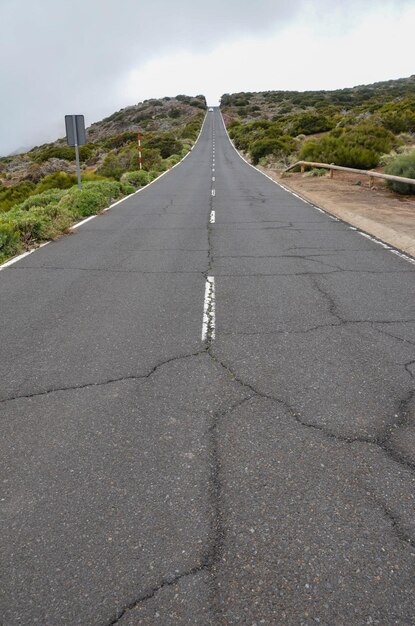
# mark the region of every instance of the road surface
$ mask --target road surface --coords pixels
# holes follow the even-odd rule
[[[415,467],[415,265],[288,193],[242,161],[227,138],[218,109],[208,115],[196,148],[179,166],[136,195],[0,272],[1,324],[0,336],[2,507],[2,626],[219,625],[413,625],[415,621],[414,565],[415,561],[414,473]]]

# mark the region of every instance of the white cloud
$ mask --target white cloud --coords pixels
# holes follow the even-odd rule
[[[413,0],[368,1],[349,0],[347,4],[335,4],[328,0],[299,0],[289,3],[284,0],[258,0],[254,3],[241,0],[177,0],[173,3],[165,0],[41,0],[0,0],[0,22],[2,26],[0,80],[3,95],[0,101],[0,154],[21,146],[48,140],[63,135],[63,117],[65,113],[84,113],[89,124],[119,108],[147,98],[182,93],[205,93],[212,103],[224,92],[248,90],[330,88],[408,75],[412,72],[410,42],[414,15]]]
[[[270,90],[274,89],[297,90],[331,89],[408,76],[413,72],[412,38],[415,21],[415,7],[397,16],[391,8],[383,13],[368,15],[360,21],[358,27],[341,33],[337,27],[330,30],[328,20],[323,20],[317,28],[315,24],[309,25],[306,19],[260,39],[251,37],[218,46],[210,52],[197,54],[183,52],[156,59],[133,71],[126,77],[124,85],[125,100],[133,102],[149,97],[160,97],[166,94],[187,93],[205,93],[210,104],[216,104],[223,93],[228,92]]]

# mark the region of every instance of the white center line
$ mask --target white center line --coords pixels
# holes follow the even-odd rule
[[[210,214],[210,223],[215,223],[215,212],[213,209]]]
[[[215,339],[215,284],[213,275],[206,278],[205,290],[203,315],[202,332],[201,337],[203,342]]]

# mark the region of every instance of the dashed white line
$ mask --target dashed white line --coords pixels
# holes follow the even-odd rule
[[[212,210],[210,214],[210,223],[215,223],[215,210]]]
[[[211,194],[213,197],[217,194],[216,193],[215,189],[213,189],[211,190]]]
[[[213,176],[212,179],[213,182],[215,182],[215,176]]]
[[[201,336],[202,342],[206,342],[215,338],[215,282],[213,276],[208,276],[206,279],[205,290],[203,315],[202,332]]]

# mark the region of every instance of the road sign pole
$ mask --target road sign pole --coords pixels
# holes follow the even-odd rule
[[[77,170],[78,183],[78,187],[81,191],[82,189],[81,177],[80,164],[79,156],[78,137],[76,119],[75,115],[72,116],[73,125],[73,129],[75,141],[76,164]]]

